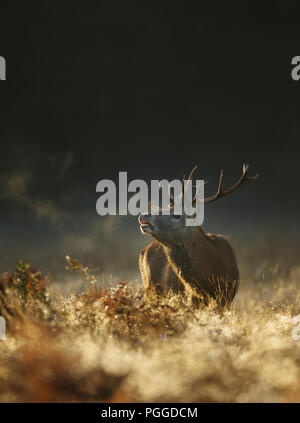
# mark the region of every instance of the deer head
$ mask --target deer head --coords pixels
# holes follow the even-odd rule
[[[176,201],[180,201],[184,202],[184,192],[182,188],[182,192],[179,198],[171,197],[168,215],[158,214],[141,214],[138,219],[139,221],[141,230],[143,234],[150,234],[159,241],[167,243],[177,243],[181,242],[196,228],[192,226],[186,226],[185,219],[191,216],[186,216],[183,208],[182,214],[175,214],[174,209],[174,205]],[[242,186],[245,182],[257,179],[258,174],[252,177],[248,176],[249,165],[244,164],[243,167],[242,174],[236,183],[226,190],[223,189],[223,170],[221,170],[219,179],[218,188],[215,194],[202,200],[205,204],[213,202],[227,195],[232,193]],[[193,176],[197,168],[196,165],[189,176],[188,181],[192,181]]]

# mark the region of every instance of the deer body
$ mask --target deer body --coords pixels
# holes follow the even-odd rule
[[[139,222],[141,226],[141,231],[145,234],[149,234],[156,239],[141,252],[139,264],[145,288],[153,287],[160,293],[165,293],[170,290],[176,293],[185,292],[191,294],[196,303],[207,304],[212,298],[222,307],[230,305],[237,291],[239,284],[239,272],[234,252],[228,241],[223,236],[206,233],[200,226],[185,226],[185,215],[178,216],[171,212],[170,215],[150,214],[143,214],[139,216]],[[226,191],[222,190],[222,180],[223,172],[221,172],[218,190],[215,195],[203,201],[212,202],[232,192],[246,181],[257,177],[247,177],[248,166],[244,165],[242,176],[233,187]]]
[[[164,294],[171,290],[177,294],[185,291],[201,302],[207,303],[210,298],[216,300],[218,304],[224,306],[231,303],[237,291],[239,282],[239,272],[234,252],[227,240],[223,237],[219,235],[206,234],[200,227],[187,227],[189,233],[186,239],[182,243],[176,244],[169,242],[162,243],[157,241],[153,241],[141,252],[139,265],[145,289],[153,287],[160,293]]]

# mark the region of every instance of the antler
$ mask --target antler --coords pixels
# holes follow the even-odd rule
[[[248,176],[247,173],[249,168],[249,164],[243,164],[243,171],[241,176],[237,182],[230,188],[224,191],[222,186],[223,182],[223,176],[224,172],[222,168],[219,179],[219,181],[217,193],[210,197],[204,198],[204,203],[209,203],[217,200],[224,196],[228,195],[236,190],[247,181],[258,179],[259,173],[254,176]],[[184,185],[183,181],[185,180],[185,175],[182,181],[182,193],[175,199],[171,194],[169,189],[170,197],[170,206],[172,207],[176,201],[183,200],[184,198]],[[188,176],[188,181],[192,181],[193,176],[198,167],[199,166],[195,166],[190,173],[189,178]],[[198,192],[194,195],[193,201],[195,201]],[[195,185],[192,184],[192,188],[195,188]],[[205,181],[204,184],[205,184],[209,181]]]
[[[184,188],[185,174],[184,176],[181,183],[182,185],[182,191],[180,195],[178,195],[175,199],[174,197],[171,193],[169,187],[170,201],[170,207],[173,207],[174,203],[182,199],[183,201],[184,197]],[[192,181],[193,176],[196,171],[198,167],[196,164],[192,170],[189,175],[188,180],[188,181]],[[192,184],[192,188],[195,188],[194,184],[193,186]]]
[[[235,191],[236,190],[247,181],[257,179],[259,175],[258,173],[254,176],[251,177],[247,176],[247,173],[249,168],[249,164],[244,164],[243,167],[243,171],[241,176],[237,182],[230,188],[224,191],[222,186],[223,180],[223,168],[221,171],[219,179],[219,183],[217,193],[212,196],[204,199],[204,203],[209,203],[218,200],[218,199]]]

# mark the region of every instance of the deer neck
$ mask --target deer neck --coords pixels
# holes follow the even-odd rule
[[[163,247],[169,262],[171,266],[180,279],[184,282],[185,280],[190,281],[197,278],[199,271],[199,264],[205,260],[207,250],[206,245],[206,233],[199,227],[193,227],[180,242],[176,242],[169,241],[163,244]]]

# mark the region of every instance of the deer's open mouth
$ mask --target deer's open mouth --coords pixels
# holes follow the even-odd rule
[[[150,232],[154,231],[154,226],[152,224],[148,223],[140,223],[140,228],[142,232],[142,233],[146,234],[147,233],[152,233]]]

